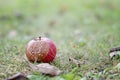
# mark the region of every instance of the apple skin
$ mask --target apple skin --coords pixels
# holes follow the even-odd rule
[[[29,41],[26,47],[25,51],[27,59],[31,62],[41,62],[48,63],[53,61],[56,55],[56,47],[52,40],[48,39],[50,38],[42,37],[40,37]]]

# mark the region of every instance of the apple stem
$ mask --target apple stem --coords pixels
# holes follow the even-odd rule
[[[41,40],[41,36],[39,36],[39,40]]]

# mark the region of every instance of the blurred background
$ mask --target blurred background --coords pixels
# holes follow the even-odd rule
[[[49,36],[48,35],[52,34],[52,36],[56,37],[60,36],[64,36],[68,37],[74,33],[79,33],[81,31],[84,31],[84,27],[86,30],[88,27],[88,31],[96,29],[102,29],[101,27],[107,27],[119,25],[120,24],[116,24],[119,23],[120,15],[119,0],[88,0],[64,0],[66,1],[58,0],[51,0],[53,1],[47,0],[0,0],[0,37],[12,37],[16,35],[18,36],[22,36],[22,38],[32,36],[45,35]],[[66,34],[62,35],[64,34],[60,34],[64,32]],[[80,29],[80,31],[79,30],[77,29]]]
[[[108,54],[103,54],[108,52],[109,48],[114,46],[118,46],[120,41],[119,35],[120,31],[120,0],[0,0],[0,73],[1,71],[0,76],[5,77],[14,73],[17,71],[25,71],[27,68],[25,62],[24,62],[20,60],[21,56],[23,56],[24,52],[24,48],[28,41],[36,37],[41,36],[45,36],[50,38],[54,41],[56,45],[58,50],[57,57],[54,64],[60,68],[65,70],[67,72],[74,66],[72,65],[68,65],[69,61],[68,62],[69,55],[74,55],[77,59],[81,59],[83,56],[87,58],[90,63],[94,63],[98,61],[107,56],[108,59]],[[80,55],[83,54],[82,56]],[[20,64],[17,63],[22,63]]]

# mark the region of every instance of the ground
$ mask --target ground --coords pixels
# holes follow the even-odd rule
[[[9,77],[14,74],[19,72],[23,72],[28,74],[32,74],[34,73],[28,65],[24,59],[25,55],[25,47],[29,40],[39,36],[44,36],[49,38],[53,40],[56,45],[57,49],[57,54],[55,59],[51,64],[57,67],[63,71],[64,73],[58,77],[60,77],[70,73],[73,69],[77,67],[78,68],[76,72],[75,71],[75,76],[73,80],[85,79],[86,77],[86,80],[117,80],[120,78],[119,73],[120,75],[120,71],[113,68],[118,64],[115,60],[114,64],[110,62],[109,56],[109,52],[110,48],[115,47],[120,45],[120,40],[119,36],[120,32],[120,11],[119,0],[88,0],[90,1],[82,0],[67,0],[63,1],[59,0],[51,0],[53,1],[45,0],[10,0],[12,1],[5,0],[7,1],[0,0],[0,79],[4,79]],[[70,61],[70,57],[80,62],[80,66],[76,65],[74,62]],[[46,79],[47,80],[49,77],[41,75],[38,77],[42,77],[45,78],[40,80],[42,80]]]

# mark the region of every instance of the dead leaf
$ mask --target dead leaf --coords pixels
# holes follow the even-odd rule
[[[62,73],[61,69],[60,71],[56,66],[51,65],[47,63],[41,63],[36,65],[28,61],[26,57],[24,57],[24,59],[33,70],[34,71],[38,71],[44,74],[51,76],[56,76]]]
[[[109,53],[117,51],[120,51],[120,47],[114,47],[116,48],[111,48],[109,52]]]
[[[116,52],[112,52],[111,51],[110,56],[111,61],[113,59],[117,60],[120,59],[120,51],[114,51]]]
[[[5,80],[29,80],[25,75],[21,73],[18,73],[16,74],[11,77]]]
[[[47,63],[41,63],[37,65],[35,65],[29,62],[29,66],[35,71],[39,71],[44,74],[51,76],[56,76],[62,73],[63,72],[56,67]]]
[[[70,61],[75,64],[76,64],[79,68],[81,64],[85,64],[85,60],[84,62],[79,62],[81,61],[74,59],[76,58],[70,57],[69,60]]]
[[[111,61],[114,57],[116,59],[120,59],[120,47],[118,47],[110,49],[109,54]]]
[[[115,52],[111,52],[109,56],[110,56],[110,60],[111,59],[115,56]]]

